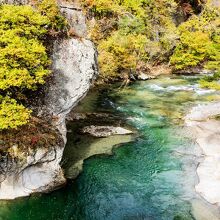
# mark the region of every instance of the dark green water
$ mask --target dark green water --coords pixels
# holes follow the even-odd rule
[[[138,82],[122,90],[114,89],[93,93],[78,107],[78,111],[87,112],[108,112],[120,118],[120,122],[134,128],[138,132],[138,136],[133,142],[124,144],[114,150],[114,154],[110,156],[105,155],[93,156],[85,161],[83,171],[75,181],[69,179],[67,187],[47,195],[36,195],[29,198],[19,199],[9,202],[0,202],[0,220],[24,220],[28,219],[35,220],[115,220],[180,220],[199,219],[200,209],[215,210],[194,192],[194,186],[197,182],[196,169],[198,162],[199,149],[194,143],[188,131],[183,128],[183,117],[191,106],[203,102],[219,99],[219,95],[215,92],[199,89],[194,78],[178,78],[174,79],[162,78],[145,82]],[[64,157],[64,169],[74,162],[74,155],[66,153]],[[66,151],[71,151],[74,146],[74,132],[68,134],[68,143]],[[93,144],[89,137],[83,136],[83,143]],[[208,211],[204,219],[213,220]],[[76,125],[69,124],[69,128]],[[82,140],[78,140],[79,146]]]

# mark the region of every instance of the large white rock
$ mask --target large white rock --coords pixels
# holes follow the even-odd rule
[[[199,179],[199,183],[195,187],[197,192],[201,194],[207,201],[211,203],[220,205],[220,121],[214,119],[214,116],[218,116],[220,113],[220,103],[212,103],[205,105],[201,105],[194,107],[191,111],[186,117],[186,125],[190,127],[194,132],[197,142],[201,148],[203,152],[204,159],[199,165],[197,171]]]
[[[54,74],[53,79],[49,88],[45,99],[45,103],[48,109],[53,115],[57,115],[61,117],[66,114],[70,112],[73,107],[85,96],[89,89],[91,85],[93,80],[97,73],[96,51],[92,42],[88,40],[82,39],[81,40],[72,38],[54,42],[54,50],[52,58],[53,60],[53,68]]]
[[[63,146],[56,146],[49,149],[45,148],[41,148],[34,152],[29,152],[29,155],[23,163],[14,163],[11,161],[7,163],[9,170],[5,175],[4,181],[1,182],[0,187],[0,199],[13,199],[19,197],[27,196],[32,193],[41,192],[48,192],[60,186],[66,182],[65,178],[64,178],[62,170],[59,163],[62,158],[63,150]],[[10,168],[10,166],[11,165],[14,167]]]

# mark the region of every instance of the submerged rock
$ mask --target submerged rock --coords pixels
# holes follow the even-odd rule
[[[65,166],[65,174],[67,178],[73,179],[75,178],[82,172],[83,168],[84,161],[89,158],[96,155],[112,155],[112,151],[113,149],[118,147],[122,144],[131,142],[134,138],[133,135],[129,134],[127,135],[117,135],[113,136],[96,138],[94,137],[83,137],[81,141],[76,141],[78,142],[73,145],[67,146],[64,153],[64,157],[69,161]]]
[[[119,135],[132,134],[133,132],[127,129],[121,127],[107,126],[96,126],[92,125],[84,128],[82,130],[83,133],[87,133],[95,137],[107,137],[113,135]]]
[[[106,123],[106,120],[103,119],[107,119],[107,121],[108,121],[113,118],[115,118],[115,115],[113,115],[106,113],[84,113],[74,112],[70,112],[70,115],[69,113],[66,119],[68,121],[81,120],[88,119],[90,121],[95,121],[93,122],[101,121]]]

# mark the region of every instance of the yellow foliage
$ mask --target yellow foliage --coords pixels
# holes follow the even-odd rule
[[[110,77],[117,76],[118,73],[125,71],[134,71],[137,66],[139,61],[142,60],[147,59],[145,51],[145,46],[148,40],[147,40],[146,36],[142,35],[131,35],[133,34],[125,35],[121,35],[120,32],[114,32],[109,38],[100,42],[98,47],[99,55],[99,61],[102,75],[106,77]]]
[[[1,98],[0,96],[0,130],[12,128],[14,129],[27,123],[30,117],[30,115],[31,111],[27,109],[22,105],[21,104],[17,104],[16,100],[12,99],[7,96],[5,98]]]
[[[0,114],[0,130],[12,128],[16,128],[27,123],[30,117],[31,111],[25,108],[23,105],[18,103],[14,98],[18,99],[23,96],[22,91],[35,90],[39,84],[44,84],[46,78],[51,72],[48,68],[50,64],[50,61],[47,54],[47,50],[43,43],[43,39],[50,29],[60,30],[64,24],[64,19],[60,16],[57,4],[56,4],[55,0],[44,0],[38,4],[38,8],[33,9],[31,6],[0,5],[0,88]]]
[[[174,52],[174,53],[171,58],[171,64],[174,64],[176,69],[184,69],[184,68],[196,66],[207,59],[208,59],[208,52],[209,48],[211,45],[211,41],[208,33],[201,32],[201,31],[192,32],[186,31],[188,32],[183,32],[180,37],[181,42],[177,47]]]
[[[107,1],[103,0],[83,0],[86,9],[90,11],[90,14],[94,15],[95,19],[90,21],[90,35],[93,41],[97,44],[99,55],[99,61],[101,73],[101,76],[105,78],[120,77],[122,72],[136,72],[138,67],[139,67],[146,62],[153,62],[155,58],[158,59],[164,60],[165,54],[170,52],[173,48],[177,38],[176,33],[176,27],[173,18],[177,5],[174,0],[111,0]]]
[[[49,19],[50,23],[50,28],[54,29],[56,31],[60,31],[67,25],[67,21],[66,20],[61,14],[56,0],[34,0],[36,1],[36,5],[38,10],[41,14]]]
[[[220,46],[220,41],[215,37],[220,35],[220,9],[211,6],[207,4],[204,9],[202,13],[198,16],[194,15],[187,21],[183,23],[178,27],[178,31],[180,36],[180,40],[170,60],[172,65],[174,65],[176,69],[184,69],[188,67],[194,67],[192,66],[203,65],[206,61],[207,65],[206,66],[214,70],[218,65],[216,64],[220,62],[220,54],[219,50]]]

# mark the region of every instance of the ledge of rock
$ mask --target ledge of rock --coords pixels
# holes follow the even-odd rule
[[[181,70],[174,70],[173,73],[175,74],[177,74],[182,75],[180,74],[187,75],[202,74],[210,74],[214,72],[209,70],[202,68],[204,67],[189,67],[189,68]]]
[[[54,128],[51,124],[39,119],[32,119],[28,125],[22,127],[22,129],[4,132],[0,133],[0,186],[0,199],[13,199],[18,197],[27,196],[32,193],[37,192],[48,192],[64,184],[66,181],[59,163],[62,158],[64,143],[63,138],[56,128]],[[13,137],[13,140],[10,138]]]
[[[92,125],[84,128],[82,130],[83,133],[87,133],[95,137],[107,137],[113,135],[121,135],[132,134],[133,132],[127,129],[121,127],[107,126],[96,126]]]

